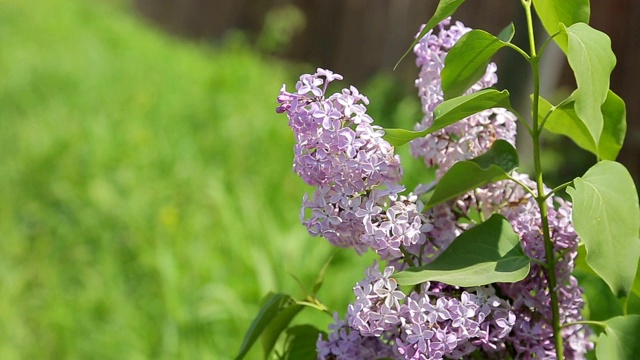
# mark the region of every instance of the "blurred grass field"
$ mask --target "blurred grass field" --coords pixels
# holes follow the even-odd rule
[[[332,250],[324,241],[310,238],[298,221],[300,199],[306,188],[291,172],[293,139],[284,116],[275,115],[275,98],[283,81],[291,84],[295,77],[280,64],[260,57],[245,46],[232,44],[216,49],[170,38],[135,18],[121,2],[74,0],[1,0],[0,11],[0,359],[229,359],[236,353],[262,296],[271,290],[301,295],[289,272],[309,283]],[[362,267],[339,260],[328,275],[352,283],[361,277]],[[351,294],[326,290],[321,295],[329,305],[343,306]]]

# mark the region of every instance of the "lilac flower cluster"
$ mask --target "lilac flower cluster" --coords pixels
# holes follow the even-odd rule
[[[504,139],[515,145],[516,116],[503,109],[491,109],[474,115],[442,130],[412,142],[412,153],[417,157],[422,157],[429,167],[437,166],[437,178],[441,177],[455,162],[477,156],[487,150],[496,139]],[[551,308],[547,276],[540,265],[532,263],[531,273],[523,280],[512,284],[499,284],[501,293],[511,301],[517,319],[509,340],[520,359],[552,359],[556,356],[553,341]],[[528,256],[541,262],[546,260],[541,227],[540,212],[534,199],[519,185],[510,181],[501,181],[461,197],[451,204],[458,216],[466,214],[473,208],[487,216],[495,212],[503,214],[511,223],[515,231],[520,235],[523,247]],[[571,276],[577,251],[578,238],[571,224],[571,204],[559,198],[548,199],[550,231],[557,258],[556,273],[559,290],[561,323],[567,323],[581,320],[580,311],[584,305],[581,291],[575,277]],[[428,33],[416,46],[417,64],[421,69],[420,76],[416,82],[425,115],[417,129],[427,128],[433,121],[432,111],[443,99],[440,76],[447,52],[462,35],[471,30],[458,22],[445,29],[451,23],[448,18],[439,25],[439,34]],[[562,328],[566,358],[582,358],[593,345],[588,339],[589,329],[580,325]],[[496,83],[495,65],[490,63],[484,76],[466,92],[471,93]],[[524,175],[512,174],[531,189],[536,189],[535,183]],[[450,229],[457,220],[456,216],[440,217],[440,228],[450,220]]]
[[[318,359],[353,360],[364,360],[387,359],[395,357],[393,348],[388,342],[379,337],[363,336],[358,331],[353,329],[344,321],[338,318],[337,312],[334,316],[334,323],[329,326],[329,335],[327,341],[323,340],[321,336],[317,342]]]
[[[496,297],[493,287],[480,287],[469,289],[462,289],[441,283],[423,283],[418,291],[413,291],[407,296],[399,290],[395,281],[391,276],[394,272],[394,267],[388,267],[381,273],[376,263],[367,270],[367,277],[354,287],[356,301],[348,307],[347,321],[351,334],[355,332],[361,336],[358,341],[339,341],[335,329],[329,336],[329,340],[325,341],[320,337],[317,344],[319,351],[318,359],[350,359],[340,355],[344,353],[358,353],[363,339],[377,339],[376,346],[385,349],[385,358],[402,359],[429,359],[460,358],[475,351],[494,355],[505,351],[506,347],[504,341],[514,325],[516,318],[507,301]],[[338,334],[344,325],[340,320],[338,328]]]
[[[421,213],[423,205],[414,195],[404,196],[398,195],[406,189],[398,184],[403,173],[399,158],[394,154],[393,147],[382,138],[383,133],[380,127],[372,125],[373,120],[366,112],[367,98],[353,86],[325,97],[328,84],[343,77],[319,68],[315,74],[301,76],[294,93],[287,92],[284,85],[278,98],[280,105],[276,111],[286,113],[296,139],[294,150],[294,171],[308,184],[317,187],[312,196],[305,195],[301,212],[301,219],[311,235],[325,237],[332,245],[354,248],[359,254],[371,248],[385,260],[402,256],[401,246],[418,246],[427,241],[421,232],[431,229]]]
[[[553,359],[555,355],[555,347],[553,339],[551,304],[547,276],[543,267],[534,261],[528,276],[520,282],[505,284],[498,284],[503,294],[513,300],[513,311],[517,314],[517,321],[509,339],[522,359]],[[563,324],[582,320],[580,312],[584,304],[582,290],[578,285],[577,279],[571,275],[575,265],[574,261],[577,255],[578,238],[571,223],[572,205],[561,198],[556,197],[548,200],[549,213],[548,220],[556,258],[555,270],[561,322]],[[482,190],[482,203],[488,211],[498,211],[510,221],[515,231],[519,234],[525,253],[530,257],[542,263],[546,262],[546,258],[539,211],[533,197],[514,182],[498,182]],[[572,359],[584,358],[585,353],[594,347],[587,337],[592,333],[588,328],[581,326],[569,326],[562,329],[565,357]],[[536,184],[525,175],[515,174],[513,175],[530,188],[534,189]]]
[[[512,174],[521,184],[502,180],[427,210],[418,198],[432,186],[419,186],[414,192],[404,196],[405,188],[400,183],[403,171],[399,159],[391,145],[383,139],[383,131],[367,113],[368,99],[352,86],[327,95],[328,84],[343,77],[328,70],[318,69],[316,73],[301,76],[292,93],[281,89],[277,111],[287,115],[296,140],[293,169],[306,183],[315,187],[313,194],[304,196],[300,217],[310,234],[324,237],[333,245],[352,248],[360,254],[372,248],[387,264],[382,272],[376,264],[366,270],[366,277],[354,286],[355,301],[349,305],[344,321],[336,316],[327,339],[320,337],[317,342],[318,359],[430,359],[483,357],[487,358],[552,359],[556,356],[553,339],[550,291],[557,291],[560,301],[560,321],[564,324],[580,320],[583,304],[582,291],[572,273],[577,252],[578,238],[571,224],[571,204],[559,198],[550,198],[548,219],[557,263],[556,270],[558,289],[549,289],[545,268],[533,261],[527,277],[520,282],[469,288],[461,288],[438,282],[427,282],[404,293],[391,275],[410,266],[425,264],[436,258],[458,236],[473,225],[471,213],[490,214],[499,213],[507,218],[520,238],[525,254],[542,264],[546,261],[540,214],[536,201],[520,184],[536,189],[535,183],[524,175]],[[436,168],[436,182],[455,162],[473,158],[487,151],[496,139],[504,139],[515,145],[516,117],[505,109],[489,109],[410,143],[413,155],[422,158],[427,166]],[[448,51],[460,37],[471,29],[447,19],[440,24],[438,33],[430,32],[415,46],[420,75],[416,83],[425,115],[417,129],[427,128],[433,121],[433,109],[443,101],[440,75]],[[562,332],[566,358],[581,359],[593,345],[589,340],[590,330],[582,325],[564,326]],[[471,93],[496,84],[496,64],[489,64],[484,76],[466,92]]]
[[[414,156],[423,158],[426,165],[430,167],[437,166],[436,176],[440,178],[455,162],[472,158],[484,153],[496,139],[503,139],[515,145],[516,125],[516,118],[513,114],[502,108],[496,108],[483,111],[460,121],[443,129],[411,142],[411,149]],[[443,100],[440,74],[444,66],[447,53],[459,38],[471,30],[458,21],[447,29],[451,22],[449,18],[439,24],[439,31],[436,35],[432,30],[424,36],[415,47],[414,51],[417,57],[416,63],[420,70],[419,76],[415,83],[422,105],[424,116],[421,122],[415,126],[415,130],[424,130],[433,124],[433,111]],[[485,75],[466,92],[471,93],[497,84],[496,65],[492,62],[487,68]]]

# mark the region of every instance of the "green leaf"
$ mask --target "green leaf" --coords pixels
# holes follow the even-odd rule
[[[238,354],[235,359],[238,360],[243,358],[263,332],[282,311],[290,306],[292,298],[288,295],[277,293],[269,293],[263,300],[261,308],[258,314],[250,326],[246,334]]]
[[[503,28],[497,36],[498,39],[503,42],[508,43],[512,40],[515,34],[515,27],[513,23],[511,23],[504,28]]]
[[[640,315],[640,262],[637,270],[633,285],[632,290],[628,297],[622,300],[626,301],[625,306],[625,313],[628,315],[632,314],[636,314]]]
[[[453,285],[467,287],[484,285],[496,282],[513,282],[521,280],[529,273],[530,261],[521,248],[519,237],[513,230],[509,222],[502,215],[494,214],[490,219],[466,231],[453,241],[449,247],[432,262],[423,266],[408,269],[393,276],[400,285],[414,285],[429,281],[438,281]]]
[[[533,2],[536,12],[548,34],[552,35],[556,33],[560,30],[560,23],[569,26],[579,22],[588,23],[590,15],[590,7],[589,0],[572,0],[568,1],[546,0],[533,0]],[[555,40],[562,49],[566,51],[567,45],[566,38],[560,38],[556,37]]]
[[[317,293],[323,285],[325,276],[328,269],[334,257],[337,252],[337,248],[335,251],[333,251],[321,269],[313,285],[311,295],[315,297]]]
[[[617,60],[611,49],[611,42],[607,35],[583,23],[576,23],[567,28],[561,24],[562,35],[568,38],[567,58],[574,73],[577,84],[577,89],[572,96],[575,101],[574,110],[588,130],[593,142],[597,144],[601,136],[604,122],[601,108],[607,97],[609,90],[609,80],[611,72]]]
[[[317,301],[317,299],[310,299],[310,301],[300,300],[296,301],[296,304],[312,308],[322,312],[328,313],[328,310],[325,305]]]
[[[574,100],[568,101],[555,108],[550,102],[541,97],[539,99],[539,120],[541,121],[548,112],[552,110],[544,125],[545,129],[554,133],[566,136],[576,143],[580,147],[597,155],[597,151],[595,142],[586,126],[580,119],[576,113],[574,107]]]
[[[575,274],[578,279],[580,285],[584,290],[583,296],[586,303],[583,315],[588,315],[589,320],[601,321],[616,316],[623,315],[623,308],[619,299],[610,291],[608,286],[600,277],[593,275],[589,275],[577,276],[581,273],[578,270]]]
[[[421,131],[414,131],[403,129],[395,129],[384,129],[385,134],[384,134],[383,138],[392,145],[397,147],[405,144],[415,139],[423,137],[430,133],[428,129]]]
[[[596,146],[586,126],[580,119],[576,113],[574,107],[574,101],[570,101],[564,102],[561,106],[554,108],[549,102],[540,97],[539,108],[539,112],[541,121],[547,112],[553,109],[545,124],[545,129],[557,134],[566,136],[573,140],[577,145],[586,150],[591,152],[600,159],[609,160],[615,160],[622,146],[626,132],[626,111],[624,101],[610,90],[605,101],[601,108],[603,115],[604,124],[602,133]]]
[[[615,295],[620,297],[628,295],[633,283],[640,256],[640,211],[636,189],[633,180],[625,167],[615,162],[605,160],[598,163],[588,170],[582,178],[576,178],[567,190],[573,201],[573,222],[575,230],[585,244],[587,252],[586,262],[609,286]]]
[[[398,61],[394,67],[394,71],[399,64],[413,49],[418,42],[432,29],[439,23],[454,13],[457,8],[465,1],[463,0],[440,0],[434,14],[406,51]]]
[[[615,316],[623,315],[623,309],[619,299],[610,291],[608,286],[589,266],[586,262],[586,250],[583,244],[578,247],[578,255],[575,260],[575,268],[572,274],[577,278],[578,282],[583,289],[583,297],[585,301],[585,305],[581,313],[587,319],[595,321],[602,321]]]
[[[265,329],[261,339],[262,341],[264,358],[267,359],[281,334],[288,326],[293,319],[304,307],[302,304],[294,303],[290,303],[287,307],[282,309],[271,321]]]
[[[445,59],[445,65],[441,73],[442,82],[441,84],[445,99],[450,99],[461,95],[480,79],[484,74],[492,56],[501,48],[505,46],[512,38],[515,32],[514,24],[510,24],[500,34],[501,39],[482,30],[473,30],[463,35],[450,50]]]
[[[285,359],[289,360],[310,359],[314,359],[317,357],[316,344],[319,335],[323,334],[325,338],[327,334],[310,325],[298,325],[289,328],[286,332],[289,340],[288,340],[285,353],[286,355]]]
[[[615,160],[621,149],[625,138],[627,128],[626,115],[626,109],[625,102],[617,95],[613,92],[609,91],[606,99],[601,108],[604,119],[603,131],[598,144],[598,158],[608,160]]]
[[[640,332],[640,315],[631,315],[612,318],[604,322],[607,325],[604,332],[599,337],[596,346],[596,355],[598,359],[632,360],[636,360],[640,351],[640,341],[638,341],[638,335]]]
[[[639,263],[637,272],[635,278],[632,290],[632,293],[636,295],[636,296],[640,298],[640,263]]]
[[[480,156],[468,161],[461,161],[454,164],[444,175],[435,187],[433,195],[428,201],[427,206],[431,207],[456,197],[469,191],[496,181],[507,179],[509,178],[508,173],[518,166],[518,156],[516,150],[511,144],[504,140],[496,140],[490,149]]]
[[[414,139],[423,137],[431,133],[444,128],[456,122],[481,111],[493,108],[504,108],[512,111],[509,99],[509,92],[506,90],[499,91],[495,89],[487,88],[474,93],[447,100],[438,105],[434,110],[434,120],[432,126],[422,131],[413,131],[401,129],[385,129],[385,140],[394,146],[400,146]]]
[[[504,108],[512,111],[512,108],[509,99],[509,92],[506,90],[499,91],[492,88],[487,88],[474,93],[447,100],[438,105],[434,110],[434,120],[433,124],[428,130],[431,132],[439,130],[456,122],[484,110],[495,108]]]

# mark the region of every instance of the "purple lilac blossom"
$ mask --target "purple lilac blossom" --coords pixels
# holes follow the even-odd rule
[[[551,302],[545,269],[537,263],[532,263],[529,275],[523,280],[513,283],[498,284],[503,294],[512,300],[513,309],[517,316],[516,324],[509,338],[518,354],[518,359],[555,359],[555,347],[553,340]],[[574,269],[579,239],[573,228],[571,220],[572,204],[556,196],[546,201],[549,209],[548,220],[556,258],[555,272],[557,281],[561,324],[583,320],[580,311],[584,305],[582,290],[578,285],[577,279],[570,274]],[[497,211],[506,217],[520,237],[525,253],[532,258],[542,262],[546,260],[539,210],[533,197],[514,182],[504,181],[490,185],[477,193],[485,211]],[[593,344],[588,338],[591,332],[587,326],[576,325],[562,328],[565,357],[569,359],[577,359],[584,358],[586,352],[593,348]],[[536,184],[525,175],[514,172],[513,176],[534,190]]]
[[[351,328],[344,321],[339,318],[337,312],[334,315],[334,323],[328,326],[330,332],[326,341],[321,334],[316,342],[317,354],[317,360],[370,360],[396,358],[393,351],[392,346],[382,339],[377,337],[366,336],[362,336],[358,331]]]
[[[497,297],[491,286],[462,289],[439,283],[426,283],[421,286],[421,293],[414,292],[407,297],[404,319],[400,334],[396,340],[397,352],[410,359],[438,359],[447,358],[458,359],[475,352],[486,354],[493,354],[506,351],[504,340],[510,332],[516,320],[508,302]]]
[[[354,286],[355,302],[349,305],[346,321],[337,321],[330,329],[329,339],[325,342],[321,337],[318,341],[319,358],[324,359],[331,355],[338,357],[338,352],[346,349],[359,348],[364,339],[387,352],[386,356],[395,359],[429,359],[460,358],[475,351],[487,354],[494,354],[505,351],[506,347],[504,341],[514,325],[516,318],[508,302],[497,297],[493,288],[489,286],[464,289],[437,282],[421,284],[418,290],[411,291],[408,296],[401,292],[392,276],[395,270],[392,266],[387,266],[382,273],[375,262],[366,272],[366,278]],[[358,339],[355,346],[352,339],[345,338],[345,322],[348,326],[350,337]],[[392,355],[388,353],[389,348],[394,351]],[[351,335],[355,331],[358,335]]]
[[[485,152],[496,139],[504,139],[515,145],[515,116],[504,109],[493,109],[481,112],[444,129],[413,141],[411,145],[414,156],[422,157],[428,167],[437,167],[436,178],[440,178],[455,162],[472,158]],[[505,215],[521,238],[524,250],[530,257],[545,262],[544,242],[541,234],[540,213],[533,198],[518,185],[510,181],[502,181],[477,190],[447,204],[451,208],[449,216],[440,217],[432,221],[434,229],[449,228],[445,235],[463,231],[458,224],[459,217],[474,207],[487,216],[496,211]],[[532,269],[528,277],[517,283],[499,285],[503,294],[513,301],[513,309],[517,316],[516,324],[509,338],[515,349],[518,358],[555,358],[555,349],[552,336],[550,300],[546,274],[540,265],[532,262]],[[578,239],[571,225],[571,204],[559,198],[548,199],[550,229],[555,252],[560,255],[556,268],[562,324],[582,319],[580,313],[583,304],[582,291],[572,273],[577,252]],[[458,22],[452,25],[448,18],[440,24],[438,33],[430,32],[413,48],[417,56],[416,64],[422,69],[416,84],[423,107],[424,119],[415,129],[425,129],[433,123],[433,109],[443,101],[440,75],[447,52],[462,35],[471,30]],[[588,339],[591,330],[583,326],[571,326],[562,329],[567,358],[582,358],[593,345]],[[485,75],[466,92],[470,93],[494,85],[497,81],[495,64],[489,64]],[[513,174],[534,190],[535,184],[523,175]],[[444,242],[445,248],[451,239]],[[427,235],[428,240],[433,238]]]
[[[423,216],[430,227],[423,229],[421,236],[424,240],[412,245],[406,246],[402,257],[390,259],[389,264],[395,266],[399,271],[413,265],[418,266],[426,264],[432,261],[450,245],[452,241],[466,229],[466,224],[459,222],[460,215],[453,211],[450,203],[439,205],[424,211]]]
[[[421,157],[428,167],[437,167],[436,177],[440,178],[455,162],[472,158],[484,153],[496,139],[503,139],[515,146],[516,124],[516,118],[513,114],[502,108],[495,108],[480,112],[438,131],[411,142],[411,152],[416,157]],[[447,53],[459,38],[471,30],[458,21],[451,25],[450,18],[440,23],[438,32],[430,31],[415,45],[414,50],[417,57],[416,64],[420,69],[420,74],[415,83],[421,100],[424,116],[421,122],[415,126],[415,130],[424,130],[433,124],[433,111],[443,100],[440,73],[444,67],[444,63]],[[494,63],[490,63],[483,77],[465,93],[472,93],[494,85],[497,81],[496,71],[497,67]]]
[[[314,194],[304,196],[300,217],[311,235],[324,237],[333,245],[355,249],[360,254],[371,248],[384,259],[402,257],[401,246],[419,245],[427,241],[421,233],[431,229],[425,218],[421,213],[423,205],[415,195],[399,195],[406,189],[399,184],[402,174],[400,160],[389,143],[382,138],[383,132],[380,127],[372,125],[373,120],[366,112],[367,98],[354,87],[326,96],[327,84],[343,77],[328,70],[318,69],[315,74],[302,75],[296,85],[296,92],[288,93],[284,85],[278,98],[279,105],[277,112],[286,113],[295,136],[294,157],[294,171],[308,184],[316,187]]]

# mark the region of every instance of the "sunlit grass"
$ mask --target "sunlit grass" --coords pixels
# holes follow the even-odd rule
[[[107,2],[74,0],[8,0],[0,2],[0,205],[0,359],[223,359],[233,357],[262,297],[269,290],[301,294],[288,272],[309,283],[332,249],[322,240],[310,238],[297,220],[301,196],[306,187],[291,173],[292,139],[284,117],[275,114],[275,97],[282,83],[293,78],[278,64],[262,59],[241,45],[214,50],[172,39],[143,25],[123,9]],[[351,283],[360,277],[364,268],[339,260],[329,277]],[[329,304],[343,306],[350,292],[329,290],[321,294]]]

